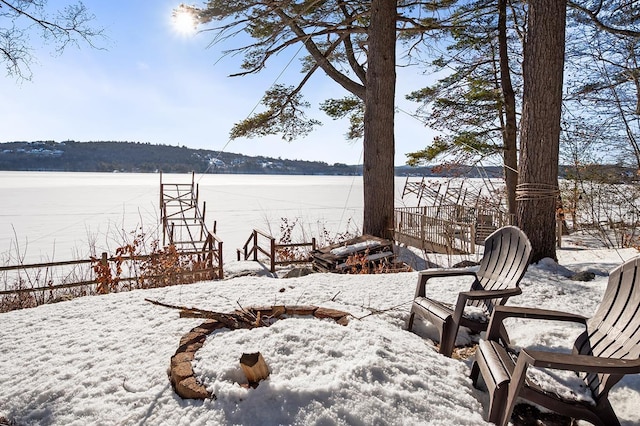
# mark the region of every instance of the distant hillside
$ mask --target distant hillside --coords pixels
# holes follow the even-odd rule
[[[36,142],[13,142],[0,144],[0,170],[110,172],[114,171],[127,172],[152,172],[187,173],[193,171],[199,173],[231,173],[260,174],[267,173],[286,174],[358,174],[360,169],[344,164],[329,165],[323,162],[316,162],[276,159],[264,157],[251,157],[238,154],[183,147],[131,142],[68,142],[38,141]]]
[[[239,154],[200,149],[135,142],[115,142],[37,141],[35,142],[16,142],[0,143],[0,170],[23,171],[132,172],[149,172],[188,173],[193,171],[197,173],[228,174],[275,174],[310,175],[361,175],[362,166],[337,163],[331,165],[324,162],[278,159],[260,156],[254,157]],[[416,167],[402,166],[396,168],[396,176],[448,176],[459,174],[469,177],[480,176],[475,168],[462,166],[458,169],[434,172],[431,167]],[[501,168],[491,168],[482,172],[488,172],[490,176],[501,176]]]

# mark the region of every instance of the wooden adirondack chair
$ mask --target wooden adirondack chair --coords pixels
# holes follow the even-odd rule
[[[628,261],[615,269],[610,275],[603,299],[594,316],[590,319],[568,313],[523,307],[496,307],[487,332],[487,340],[481,341],[477,351],[471,374],[475,385],[480,372],[490,393],[490,402],[488,420],[499,425],[506,425],[510,419],[517,398],[522,398],[569,417],[586,420],[594,424],[603,426],[620,425],[619,421],[608,399],[609,390],[626,374],[640,373],[640,257]],[[578,322],[586,325],[586,330],[576,339],[572,354],[523,349],[517,355],[499,336],[504,319],[510,317]],[[559,394],[560,383],[550,391],[547,385],[543,387],[526,373],[530,366],[541,368],[582,372],[579,376],[592,401],[569,398],[566,393]]]
[[[468,328],[475,332],[486,331],[489,317],[495,306],[504,304],[510,297],[521,293],[519,283],[527,269],[531,254],[531,244],[525,233],[515,226],[506,226],[495,231],[485,240],[483,257],[477,272],[463,269],[442,269],[422,271],[419,276],[415,296],[407,323],[407,330],[412,331],[415,315],[425,318],[437,327],[440,337],[440,353],[450,357],[453,350],[460,325]],[[474,278],[469,291],[459,293],[455,307],[426,297],[426,284],[429,279],[458,276],[467,275]],[[481,308],[485,315],[466,315],[464,310],[467,305]]]

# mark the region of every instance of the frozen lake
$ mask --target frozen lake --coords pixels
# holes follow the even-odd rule
[[[105,251],[111,253],[140,226],[148,236],[162,240],[162,231],[159,226],[160,174],[41,172],[0,172],[0,196],[3,202],[0,211],[0,263],[16,265],[18,258],[27,263],[76,259],[85,259],[93,254]],[[298,230],[310,238],[319,236],[325,229],[333,235],[347,231],[359,232],[362,224],[362,177],[342,176],[219,175],[194,175],[199,188],[200,207],[206,201],[206,221],[209,228],[217,221],[217,233],[224,243],[224,254],[227,260],[235,259],[235,251],[243,245],[254,228],[269,232],[278,238],[282,218],[299,221]],[[191,183],[191,174],[165,174],[162,179],[166,183]],[[401,197],[405,178],[396,178],[396,205],[404,205]]]

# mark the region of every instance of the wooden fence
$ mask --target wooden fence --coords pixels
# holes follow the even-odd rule
[[[486,237],[499,228],[512,223],[514,218],[507,214],[496,209],[471,207],[455,204],[443,204],[445,205],[395,208],[395,237],[397,241],[432,252],[449,254],[456,253],[475,253],[477,243],[482,245]]]
[[[193,266],[174,270],[166,274],[158,273],[162,268],[151,268],[152,273],[140,273],[143,262],[149,263],[160,258],[162,254],[119,256],[109,257],[107,253],[102,253],[100,258],[53,262],[0,266],[0,287],[4,282],[4,288],[0,290],[0,298],[15,296],[19,297],[29,293],[38,301],[37,305],[55,299],[61,290],[84,287],[82,294],[96,293],[101,280],[96,270],[96,265],[101,265],[103,270],[113,274],[119,267],[126,276],[115,274],[115,281],[118,285],[118,291],[144,287],[153,287],[160,283],[180,283],[223,278],[222,249],[222,242],[217,240],[212,234],[205,249],[198,251],[188,251],[176,252],[179,257],[189,256]]]
[[[458,254],[475,252],[475,226],[469,223],[447,219],[447,215],[453,213],[453,209],[437,218],[424,212],[431,207],[419,207],[417,208],[401,208],[395,209],[395,241],[435,253]]]
[[[303,258],[297,257],[293,250],[300,247],[310,247],[310,250],[316,250],[316,239],[312,237],[312,242],[296,243],[284,244],[280,243],[276,243],[276,239],[272,236],[259,230],[254,229],[244,245],[241,249],[237,249],[237,261],[246,260],[258,261],[266,258],[269,265],[270,272],[274,273],[277,265],[285,265],[309,263],[311,260],[309,254]],[[262,254],[262,258],[258,257]]]

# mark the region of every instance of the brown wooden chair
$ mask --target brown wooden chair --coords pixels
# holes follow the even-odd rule
[[[440,336],[440,353],[451,356],[460,325],[476,332],[486,331],[489,317],[495,305],[505,304],[509,297],[520,294],[519,283],[526,271],[531,257],[531,244],[525,233],[515,226],[506,226],[497,230],[487,237],[484,244],[484,253],[477,272],[466,269],[442,269],[422,271],[419,276],[415,296],[407,323],[407,329],[412,331],[415,315],[424,318],[436,326]],[[463,275],[472,276],[473,280],[469,291],[460,292],[454,306],[426,297],[426,283],[432,278],[454,277]],[[467,305],[481,308],[485,316],[464,314]]]
[[[590,319],[567,313],[532,308],[504,306],[496,307],[490,322],[486,338],[480,342],[472,369],[471,376],[475,385],[480,372],[490,393],[489,420],[499,425],[506,425],[510,419],[517,398],[523,398],[557,413],[603,426],[620,425],[608,398],[609,391],[625,374],[640,373],[640,258],[634,258],[616,268],[610,275],[603,299],[594,316]],[[573,354],[523,349],[518,354],[501,339],[500,333],[504,319],[511,317],[576,322],[585,324],[586,329],[574,342]],[[559,392],[561,384],[551,381],[554,389],[549,389],[549,384],[538,383],[527,371],[530,366],[546,369],[563,370],[576,373],[583,388],[589,398],[580,400],[565,392]]]

